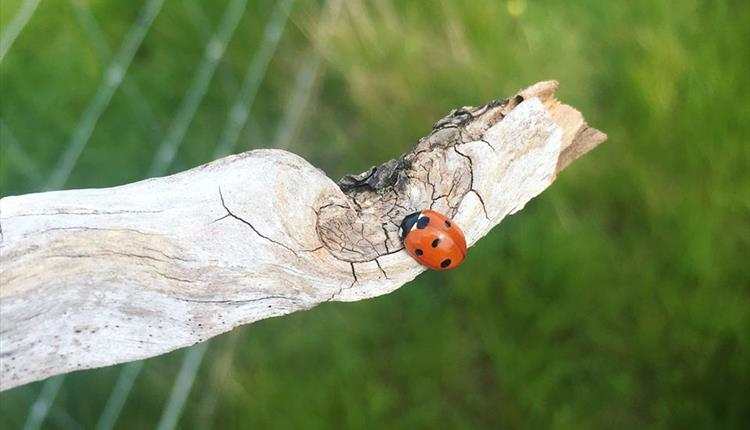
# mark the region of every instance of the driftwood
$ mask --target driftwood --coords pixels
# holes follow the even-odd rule
[[[603,133],[587,126],[580,113],[554,99],[557,82],[541,82],[506,100],[455,110],[439,121],[411,152],[355,176],[347,176],[337,184],[298,156],[281,150],[258,150],[230,156],[178,174],[112,188],[47,192],[0,199],[0,390],[59,374],[150,357],[203,341],[245,323],[311,308],[325,301],[354,301],[390,293],[425,270],[402,250],[397,228],[405,214],[428,207],[445,213],[461,225],[471,246],[508,215],[516,212],[551,184],[560,170],[607,138]]]

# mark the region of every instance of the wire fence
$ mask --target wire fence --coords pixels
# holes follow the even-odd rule
[[[201,104],[247,7],[247,0],[229,0],[216,30],[211,32],[208,18],[198,2],[186,0],[183,4],[204,44],[204,52],[191,81],[166,132],[161,128],[145,93],[128,72],[133,59],[163,8],[165,0],[146,0],[115,54],[107,44],[101,27],[87,5],[80,0],[68,0],[69,5],[95,53],[98,64],[105,70],[96,91],[83,111],[49,178],[45,181],[32,157],[27,154],[4,120],[0,118],[0,135],[4,152],[37,189],[56,190],[63,188],[70,178],[100,119],[119,90],[123,92],[132,113],[154,141],[160,141],[146,176],[161,176],[169,171],[182,144],[198,108]],[[267,22],[259,44],[251,53],[239,90],[231,101],[227,116],[213,152],[216,157],[229,154],[236,150],[241,133],[250,124],[255,136],[262,135],[252,114],[253,105],[283,35],[295,0],[279,0]],[[286,111],[276,128],[272,147],[288,148],[295,133],[304,119],[305,106],[310,97],[321,68],[319,51],[310,46],[296,77]],[[187,349],[157,424],[159,430],[176,428],[210,341]],[[26,387],[22,388],[30,403],[23,429],[30,430],[40,429],[48,418],[52,418],[57,426],[68,428],[85,428],[65,411],[55,406],[55,401],[66,380],[65,374],[47,379],[34,399]],[[108,430],[115,427],[144,366],[143,360],[121,366],[106,402],[96,423],[96,430]],[[0,37],[0,63],[4,59],[14,43],[37,10],[41,0],[25,0]],[[321,19],[335,19],[340,8],[340,1],[326,1]],[[221,77],[232,94],[237,85],[236,78],[225,68]],[[231,361],[232,347],[224,361]]]
[[[146,34],[164,5],[164,0],[148,0],[144,6],[138,18],[133,24],[118,52],[110,64],[94,96],[83,113],[77,127],[73,132],[68,144],[51,176],[47,189],[58,189],[63,187],[67,181],[81,154],[89,140],[98,120],[106,109],[126,74],[134,55],[141,45]]]
[[[34,14],[41,0],[25,0],[18,12],[6,28],[0,35],[0,61],[1,63],[8,51]]]

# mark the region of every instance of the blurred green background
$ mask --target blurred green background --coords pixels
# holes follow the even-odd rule
[[[610,134],[607,142],[563,172],[554,185],[478,243],[461,269],[446,273],[427,273],[390,295],[357,303],[336,303],[243,327],[209,341],[207,348],[182,350],[146,361],[129,390],[127,382],[140,368],[119,366],[80,372],[0,393],[0,428],[106,428],[141,429],[177,421],[178,428],[351,429],[519,429],[750,428],[750,3],[746,1],[647,0],[613,1],[382,0],[208,1],[0,0],[0,85],[0,175],[2,196],[54,188],[107,187],[198,165],[225,153],[277,146],[298,153],[336,178],[404,153],[450,108],[485,103],[543,79],[560,80],[559,98],[583,111],[590,124]],[[125,400],[120,414],[101,416],[113,393]],[[195,383],[173,387],[179,374]],[[132,63],[122,45],[134,50]]]

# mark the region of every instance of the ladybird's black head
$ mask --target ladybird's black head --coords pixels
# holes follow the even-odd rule
[[[417,223],[419,216],[421,212],[414,212],[414,213],[407,215],[403,220],[401,224],[401,239],[404,240],[409,232],[410,232],[415,223]]]

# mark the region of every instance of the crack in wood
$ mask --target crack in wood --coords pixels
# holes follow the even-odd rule
[[[233,213],[227,206],[224,199],[221,189],[221,187],[218,187],[221,203],[224,209],[226,210],[228,215],[250,227],[258,236],[266,240],[284,248],[292,253],[297,257],[299,257],[296,251],[288,246],[269,237],[259,232],[254,225]]]
[[[192,299],[181,297],[174,297],[174,299],[185,302],[207,304],[221,304],[238,305],[257,302],[269,300],[286,300],[294,302],[298,302],[297,299],[285,296],[276,295],[272,295],[251,299],[236,299],[214,300],[210,300]]]
[[[374,260],[377,266],[382,273],[383,275],[386,279],[390,279],[377,258],[374,259],[376,260]]]
[[[155,210],[151,211],[145,210],[129,210],[103,211],[93,209],[92,210],[72,211],[64,210],[41,213],[23,213],[6,216],[3,218],[8,219],[19,217],[30,217],[53,216],[67,215],[78,216],[90,216],[113,215],[138,214],[154,214],[163,212],[166,210]]]
[[[474,187],[474,180],[473,161],[470,156],[467,155],[458,150],[459,149],[454,145],[453,150],[461,156],[468,160],[470,172],[470,187],[469,192],[473,192],[479,199],[482,206],[485,217],[488,221],[492,221],[488,215],[484,201],[484,200],[478,191]]]

